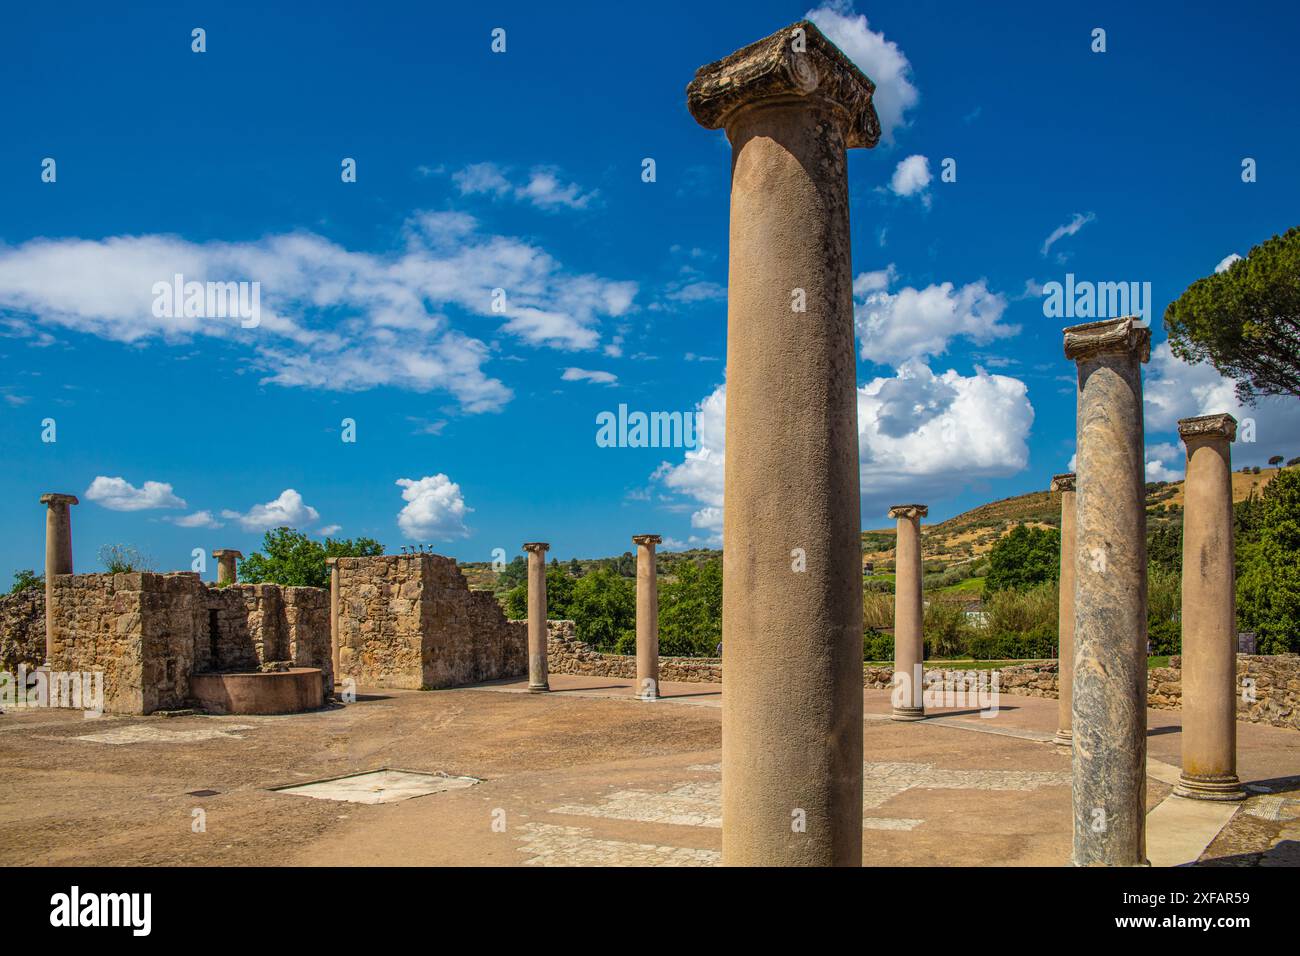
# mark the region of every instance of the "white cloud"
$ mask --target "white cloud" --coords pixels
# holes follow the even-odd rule
[[[210,510],[203,510],[187,515],[176,517],[165,517],[164,520],[177,526],[187,528],[205,528],[212,529],[224,527],[224,523],[217,520]]]
[[[917,104],[920,95],[912,80],[911,64],[896,43],[885,39],[883,32],[870,31],[866,16],[855,15],[850,3],[827,3],[805,14],[826,36],[861,69],[875,85],[874,105],[880,122],[883,142],[893,144],[895,130],[907,124],[905,112]]]
[[[512,197],[546,210],[558,208],[585,209],[598,196],[598,191],[583,191],[577,184],[563,182],[554,168],[542,166],[533,167],[524,179],[514,183],[508,176],[509,170],[490,162],[469,165],[452,176],[462,195],[487,194],[499,197]]]
[[[928,207],[931,203],[928,188],[932,180],[927,157],[917,154],[908,157],[898,163],[890,181],[890,190],[899,196],[908,197],[919,194],[923,203]]]
[[[1236,261],[1241,261],[1243,257],[1233,252],[1220,261],[1214,270],[1216,274],[1227,271]]]
[[[404,535],[410,540],[446,540],[458,537],[467,537],[470,533],[465,523],[466,515],[474,510],[467,507],[458,484],[451,482],[447,475],[440,473],[418,479],[399,478],[395,484],[403,488],[402,497],[406,503],[397,516],[397,522]]]
[[[231,510],[223,510],[221,514],[224,518],[237,521],[245,531],[256,532],[281,527],[299,528],[313,523],[319,518],[319,514],[315,508],[307,505],[301,495],[295,489],[286,489],[275,499],[267,503],[254,505],[246,514]]]
[[[905,287],[893,293],[886,291],[897,275],[892,264],[885,270],[860,274],[854,281],[854,294],[861,299],[855,305],[855,319],[862,358],[878,363],[895,365],[905,361],[943,354],[954,337],[961,336],[981,345],[1018,334],[1020,326],[1000,324],[1008,302],[1002,294],[990,292],[984,279],[957,288],[950,281],[920,289]]]
[[[1184,462],[1184,454],[1181,449],[1168,442],[1145,446],[1145,470],[1146,480],[1151,482],[1162,481],[1178,481],[1183,479],[1183,470],[1177,466]]]
[[[858,388],[859,460],[864,521],[870,526],[872,515],[881,515],[900,498],[949,497],[967,481],[1013,475],[1028,466],[1027,440],[1034,418],[1025,383],[1012,377],[990,374],[981,369],[966,377],[952,369],[939,375],[918,361],[899,368],[894,376],[877,378]],[[718,543],[722,530],[725,446],[726,385],[720,385],[697,406],[698,448],[686,452],[681,463],[663,462],[652,476],[668,490],[695,502],[699,506],[691,515],[691,526],[704,534],[690,537],[692,543]]]
[[[142,487],[137,488],[120,477],[96,476],[84,494],[84,497],[108,509],[118,511],[135,511],[160,508],[186,508],[186,502],[174,494],[172,484],[154,481],[145,481]]]
[[[338,533],[342,528],[342,526],[338,524],[332,524],[319,528],[316,533],[319,537],[327,537]]]
[[[602,384],[616,384],[617,376],[606,371],[590,370],[571,367],[565,369],[561,377],[563,381],[587,381]]]
[[[1085,214],[1078,213],[1073,214],[1070,221],[1054,229],[1042,245],[1041,253],[1045,258],[1054,244],[1062,238],[1075,235],[1086,225],[1094,221],[1096,217],[1092,211]]]
[[[671,300],[687,304],[699,302],[725,300],[727,295],[726,287],[711,281],[694,281],[667,293],[666,297]]]
[[[352,251],[307,231],[278,235],[251,242],[193,242],[167,235],[123,236],[99,240],[35,239],[14,247],[0,247],[0,312],[17,313],[6,324],[29,335],[33,322],[129,343],[156,340],[175,345],[203,335],[246,345],[264,383],[346,391],[391,386],[418,392],[446,390],[470,413],[497,410],[512,398],[511,389],[483,370],[492,352],[485,342],[455,329],[446,310],[456,309],[481,328],[483,319],[503,323],[502,330],[527,344],[573,351],[599,347],[601,318],[622,316],[631,309],[638,284],[567,272],[542,248],[525,240],[481,232],[475,218],[456,212],[422,213],[410,217],[403,231],[404,247],[388,255]],[[241,329],[238,319],[154,316],[154,285],[180,273],[189,281],[254,281],[261,284],[261,323],[255,329]],[[505,289],[505,309],[494,311],[493,289]]]
[[[1176,432],[1178,419],[1227,412],[1240,422],[1238,440],[1232,445],[1232,456],[1235,464],[1264,464],[1272,454],[1283,454],[1288,458],[1300,453],[1300,399],[1279,396],[1260,399],[1255,406],[1244,406],[1237,401],[1234,382],[1222,376],[1208,363],[1190,365],[1175,357],[1167,341],[1153,347],[1144,378],[1144,423],[1147,434]],[[1246,436],[1245,424],[1248,419],[1254,422],[1254,443],[1243,440]]]

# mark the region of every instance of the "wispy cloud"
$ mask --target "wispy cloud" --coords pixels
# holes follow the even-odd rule
[[[1062,238],[1075,235],[1086,225],[1094,221],[1096,217],[1092,211],[1087,213],[1075,213],[1068,222],[1054,229],[1044,242],[1041,248],[1041,253],[1044,257],[1048,256],[1051,247]]]

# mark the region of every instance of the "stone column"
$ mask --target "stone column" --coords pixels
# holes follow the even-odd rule
[[[340,601],[338,557],[327,557],[326,562],[329,569],[330,593],[330,631],[332,655],[332,664],[333,678],[336,683],[341,683],[340,656],[339,609]]]
[[[1149,359],[1150,332],[1135,316],[1078,325],[1064,330],[1064,351],[1078,369],[1074,666],[1072,714],[1073,861],[1075,865],[1145,866],[1147,649],[1146,550],[1144,439],[1141,364]]]
[[[231,549],[217,549],[212,552],[214,558],[218,561],[216,585],[232,584],[237,582],[237,560],[243,557],[242,552]]]
[[[54,646],[54,628],[53,579],[55,575],[73,573],[73,563],[70,518],[70,506],[79,504],[78,498],[72,494],[48,493],[40,497],[39,501],[47,506],[45,554],[45,605],[46,631],[45,666],[52,667]]]
[[[860,512],[854,335],[845,149],[874,146],[879,135],[871,81],[810,23],[804,20],[700,69],[687,89],[688,108],[701,126],[724,129],[732,147],[729,259],[723,626],[725,668],[722,725],[722,846],[725,865],[861,865],[863,726]]]
[[[637,661],[636,693],[640,700],[656,700],[659,696],[659,669],[658,600],[655,548],[662,539],[659,535],[634,535],[632,541],[637,545],[636,657]]]
[[[1182,773],[1174,792],[1179,796],[1202,800],[1233,801],[1247,797],[1236,776],[1236,643],[1232,476],[1230,447],[1235,438],[1237,422],[1230,414],[1220,414],[1179,420],[1178,427],[1187,451],[1183,522],[1182,625]]]
[[[1058,595],[1058,727],[1054,741],[1059,748],[1068,749],[1072,746],[1072,694],[1075,614],[1074,609],[1074,593],[1076,550],[1076,510],[1075,473],[1067,473],[1054,476],[1051,483],[1051,491],[1061,493],[1061,511],[1060,526],[1061,544]]]
[[[544,692],[549,691],[548,668],[548,629],[547,625],[546,564],[545,554],[549,549],[549,543],[533,542],[522,545],[528,553],[528,583],[527,587],[528,623],[529,691]]]
[[[888,515],[898,520],[895,555],[895,623],[894,628],[895,662],[892,720],[913,721],[924,718],[924,672],[922,570],[919,522],[928,512],[928,506],[913,504],[893,506]]]

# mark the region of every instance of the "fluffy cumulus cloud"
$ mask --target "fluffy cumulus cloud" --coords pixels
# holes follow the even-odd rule
[[[889,187],[892,192],[901,197],[919,196],[924,204],[928,207],[930,203],[930,196],[928,190],[932,178],[927,157],[917,154],[908,157],[898,163],[890,181]]]
[[[886,39],[883,33],[870,30],[866,16],[854,13],[850,2],[830,2],[808,12],[806,16],[876,84],[874,103],[880,122],[883,142],[893,144],[895,130],[907,124],[906,112],[917,104],[920,95],[912,80],[912,68],[908,59],[895,42]]]
[[[402,497],[405,502],[397,517],[398,526],[404,535],[410,540],[445,540],[468,536],[470,532],[465,523],[466,516],[473,510],[466,506],[460,487],[444,474],[440,473],[418,479],[401,478],[395,483],[403,489]]]
[[[260,532],[279,527],[301,528],[314,523],[320,518],[316,509],[306,504],[300,493],[291,488],[283,490],[275,500],[254,506],[246,512],[227,510],[222,511],[222,517],[236,521],[246,532]]]
[[[943,354],[953,338],[961,336],[981,346],[1019,333],[1019,326],[1002,324],[1001,320],[1007,306],[1006,296],[990,291],[984,279],[958,287],[949,281],[921,289],[903,287],[894,292],[888,291],[896,279],[895,268],[891,265],[885,270],[860,274],[854,281],[855,320],[862,358],[881,364],[896,365],[904,362]]]
[[[938,375],[922,362],[909,362],[900,367],[893,376],[875,378],[858,389],[859,458],[864,520],[870,527],[872,516],[881,515],[900,497],[948,496],[965,482],[1013,475],[1028,466],[1027,440],[1035,416],[1023,381],[979,370],[966,377],[951,369]],[[725,449],[725,384],[698,405],[699,447],[686,453],[680,463],[662,463],[653,476],[667,492],[695,503],[690,522],[697,533],[689,543],[715,544],[721,540]]]
[[[1162,442],[1145,447],[1145,472],[1147,481],[1180,481],[1183,477],[1184,453],[1172,443]]]
[[[96,476],[82,496],[108,509],[118,511],[136,511],[152,509],[185,508],[186,502],[174,494],[172,484],[146,480],[139,489],[120,477]]]
[[[0,313],[11,332],[36,336],[63,328],[129,344],[151,340],[182,344],[201,336],[230,340],[246,347],[263,381],[284,386],[354,390],[391,386],[419,392],[446,390],[470,413],[497,410],[512,398],[510,388],[484,371],[492,350],[484,341],[456,329],[448,313],[460,312],[481,328],[484,320],[499,323],[501,331],[530,346],[582,351],[600,347],[602,319],[622,316],[632,308],[637,283],[571,273],[539,246],[525,240],[483,232],[474,218],[458,212],[418,213],[405,223],[402,248],[387,254],[351,251],[309,231],[278,235],[251,242],[192,242],[166,235],[122,236],[99,240],[37,239],[12,247],[0,247]],[[188,282],[259,282],[260,314],[256,327],[241,327],[241,319],[157,314],[155,284],[169,284],[178,273]]]
[[[1176,433],[1177,421],[1182,418],[1221,413],[1232,414],[1239,422],[1238,440],[1232,449],[1234,464],[1263,464],[1275,453],[1289,458],[1300,453],[1300,400],[1293,397],[1262,397],[1255,406],[1244,406],[1236,400],[1233,381],[1222,376],[1208,363],[1189,365],[1175,356],[1168,343],[1164,342],[1152,348],[1151,359],[1144,372],[1144,423],[1147,434]]]
[[[586,209],[598,195],[598,191],[585,191],[575,183],[564,182],[555,168],[543,166],[533,167],[528,173],[512,179],[512,170],[493,163],[485,162],[468,166],[451,177],[463,195],[485,194],[528,202],[541,209],[550,210],[563,208]]]

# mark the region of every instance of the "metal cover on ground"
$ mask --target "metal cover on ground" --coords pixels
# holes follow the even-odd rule
[[[279,792],[329,800],[368,804],[392,803],[434,793],[467,788],[481,782],[476,778],[443,774],[383,769],[354,775],[275,789]]]

